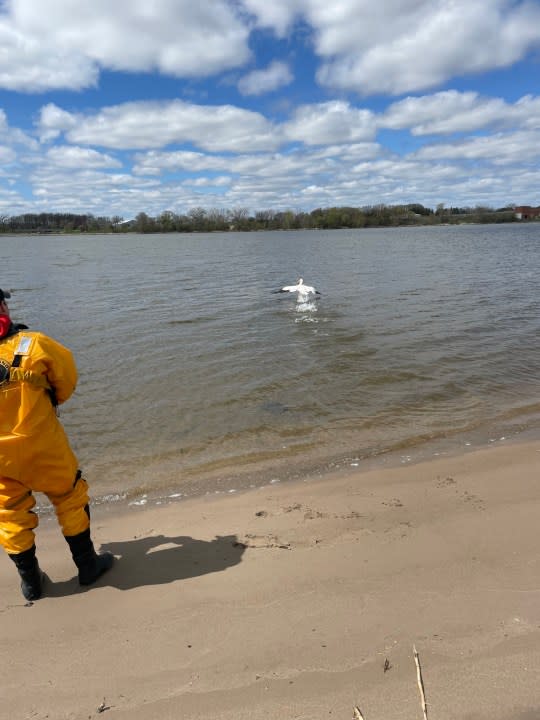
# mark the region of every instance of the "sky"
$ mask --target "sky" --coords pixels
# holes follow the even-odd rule
[[[154,217],[165,211],[186,215],[191,209],[309,211],[320,207],[420,203],[427,207],[540,205],[540,0],[186,0],[0,0],[0,217],[37,212],[69,212],[130,219],[142,211]]]

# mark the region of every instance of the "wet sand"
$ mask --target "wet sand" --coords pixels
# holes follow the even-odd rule
[[[272,485],[242,493],[200,498],[158,507],[95,509],[93,527],[95,544],[116,553],[118,560],[113,570],[88,590],[79,590],[65,542],[52,521],[43,522],[38,532],[39,561],[50,578],[45,597],[28,608],[21,597],[14,567],[6,556],[0,556],[0,622],[3,680],[0,689],[0,718],[8,720],[86,720],[93,717],[128,720],[233,720],[351,718],[356,705],[366,720],[413,720],[422,717],[413,647],[418,648],[430,720],[538,720],[540,716],[540,554],[538,548],[540,512],[540,441],[517,445],[497,445],[461,456],[443,458],[405,467],[359,471],[353,469],[320,479]]]

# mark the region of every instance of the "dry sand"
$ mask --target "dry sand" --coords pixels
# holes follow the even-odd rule
[[[418,647],[430,720],[538,720],[540,716],[540,441],[523,445],[491,447],[459,457],[441,458],[413,466],[347,473],[308,482],[274,485],[240,494],[199,499],[159,507],[95,513],[93,539],[119,558],[114,568],[95,587],[79,590],[65,544],[53,522],[43,522],[38,537],[40,563],[51,578],[45,598],[25,608],[12,562],[0,556],[0,609],[1,657],[0,714],[3,720],[52,720],[100,718],[107,720],[227,720],[350,719],[357,705],[366,720],[423,720],[412,647]]]

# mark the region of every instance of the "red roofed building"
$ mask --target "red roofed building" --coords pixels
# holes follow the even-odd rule
[[[530,220],[535,219],[540,217],[540,207],[534,208],[530,206],[520,206],[514,208],[515,215],[518,220]]]

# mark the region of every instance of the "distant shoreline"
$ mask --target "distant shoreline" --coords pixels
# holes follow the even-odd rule
[[[253,233],[270,232],[330,231],[370,230],[414,227],[418,228],[441,227],[453,227],[467,225],[483,225],[510,224],[527,225],[540,223],[540,219],[523,221],[513,220],[493,222],[465,220],[454,222],[441,222],[434,224],[421,223],[415,224],[410,223],[401,225],[384,225],[360,227],[339,227],[311,228],[307,227],[293,228],[273,228],[201,230],[173,230],[169,231],[155,230],[141,231],[137,230],[115,231],[78,231],[56,230],[48,232],[35,232],[26,230],[6,232],[0,231],[0,237],[34,236],[38,237],[59,236],[88,236],[102,235],[106,236],[139,235],[166,235],[209,234]]]
[[[184,215],[166,211],[154,217],[142,211],[128,221],[119,216],[107,217],[96,217],[91,214],[57,213],[28,213],[23,215],[0,217],[0,235],[31,234],[41,235],[58,234],[123,234],[234,232],[312,230],[366,229],[379,227],[428,226],[471,224],[529,223],[540,220],[540,208],[530,208],[523,206],[509,206],[497,209],[478,206],[473,208],[445,207],[441,204],[434,210],[419,203],[392,206],[380,204],[366,207],[340,207],[318,208],[309,212],[287,210],[283,211],[268,210],[251,213],[246,209],[228,210],[207,210],[203,208],[193,208]]]

